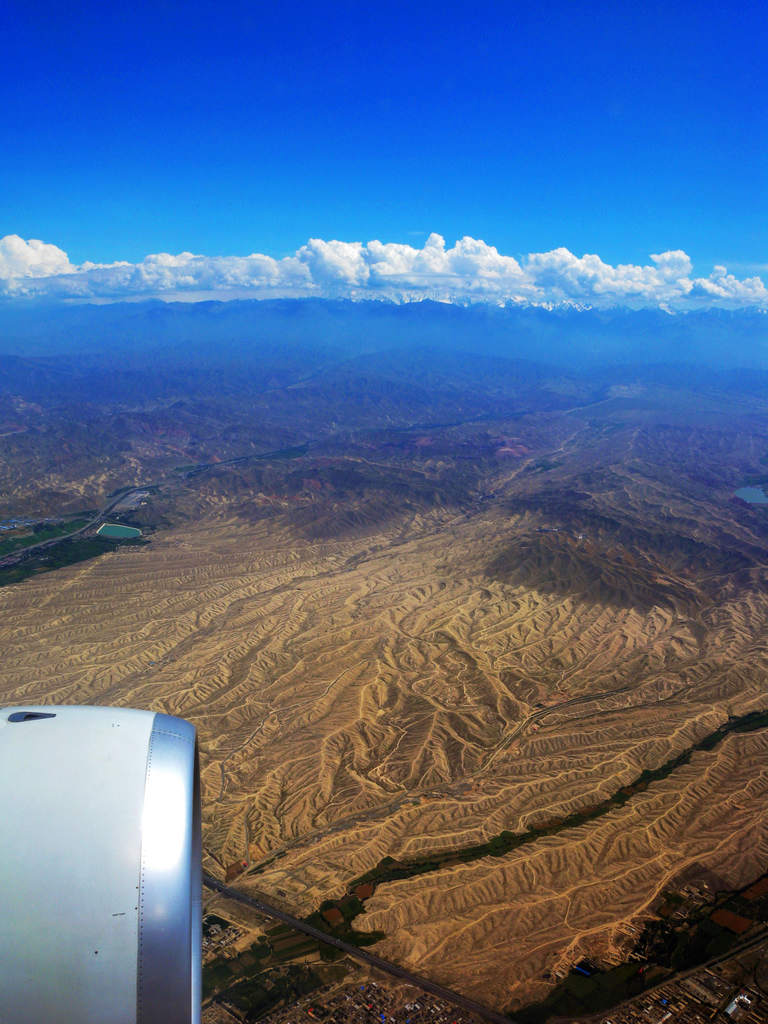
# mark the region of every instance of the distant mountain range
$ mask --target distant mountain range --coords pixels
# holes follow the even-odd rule
[[[179,365],[205,367],[239,364],[278,374],[323,367],[344,358],[383,351],[415,348],[499,356],[573,368],[623,364],[682,363],[721,369],[768,367],[768,315],[752,310],[713,310],[671,314],[658,310],[607,310],[479,305],[461,306],[427,300],[403,304],[375,301],[284,299],[186,303],[141,302],[98,305],[0,304],[0,355],[31,357],[85,356],[105,366],[144,369],[150,352],[154,368]]]

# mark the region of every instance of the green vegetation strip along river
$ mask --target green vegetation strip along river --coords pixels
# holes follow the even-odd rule
[[[504,831],[485,842],[456,849],[439,851],[414,859],[402,860],[386,857],[372,869],[350,883],[348,891],[342,899],[325,901],[311,918],[314,924],[324,912],[330,918],[335,907],[342,915],[346,934],[358,935],[351,926],[356,915],[364,911],[364,903],[373,893],[378,885],[401,879],[405,879],[491,856],[504,856],[520,847],[592,821],[622,805],[653,783],[665,778],[678,768],[689,762],[692,754],[698,751],[712,751],[728,734],[752,732],[768,727],[768,709],[730,718],[720,727],[680,754],[670,759],[656,769],[646,770],[630,785],[623,787],[610,797],[592,806],[523,833]],[[336,930],[325,923],[318,925],[335,934]]]
[[[9,566],[0,567],[0,587],[20,582],[43,572],[48,572],[100,556],[123,546],[143,545],[150,542],[142,538],[120,541],[95,536],[91,537],[75,537],[63,540],[52,547],[32,552],[21,561]]]
[[[41,523],[27,530],[20,534],[15,531],[10,535],[0,540],[0,558],[23,548],[78,531],[87,525],[88,519],[74,519],[48,525]]]

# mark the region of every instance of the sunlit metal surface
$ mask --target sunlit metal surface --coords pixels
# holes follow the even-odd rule
[[[158,875],[178,872],[185,851],[186,833],[188,828],[185,787],[185,780],[178,771],[165,766],[161,768],[157,766],[158,758],[155,750],[154,764],[150,763],[151,770],[148,774],[142,823],[142,856],[143,868]]]
[[[150,739],[142,832],[141,876],[139,906],[138,991],[138,1024],[183,1024],[199,1020],[200,1008],[193,976],[199,973],[200,950],[198,926],[192,920],[200,899],[200,868],[198,855],[196,870],[191,866],[200,846],[196,834],[199,830],[198,794],[192,782],[196,769],[195,729],[183,720],[157,714]]]
[[[0,1021],[15,1024],[138,1024],[198,1024],[200,1010],[200,824],[195,732],[190,724],[166,715],[123,709],[49,706],[0,709],[0,878]]]

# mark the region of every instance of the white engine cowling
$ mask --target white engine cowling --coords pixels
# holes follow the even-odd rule
[[[101,707],[38,706],[0,709],[0,1020],[5,1024],[192,1024],[200,1021],[201,937],[201,865],[199,775],[195,727],[182,719],[153,712]]]

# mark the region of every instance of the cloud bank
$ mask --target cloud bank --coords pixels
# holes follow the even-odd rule
[[[556,305],[566,303],[596,307],[659,307],[672,310],[749,307],[768,309],[768,290],[759,276],[738,279],[723,266],[715,266],[708,277],[694,277],[691,259],[681,249],[651,255],[648,265],[608,264],[595,254],[578,257],[563,247],[542,253],[532,253],[518,260],[477,239],[464,237],[448,248],[442,236],[432,233],[422,248],[396,243],[310,240],[292,256],[279,259],[256,253],[242,257],[209,257],[190,253],[149,255],[137,263],[121,262],[72,264],[65,251],[52,244],[11,234],[0,239],[0,295],[9,298],[31,296],[87,301],[158,297],[165,299],[315,297],[411,301],[426,298],[458,303],[481,302]]]

